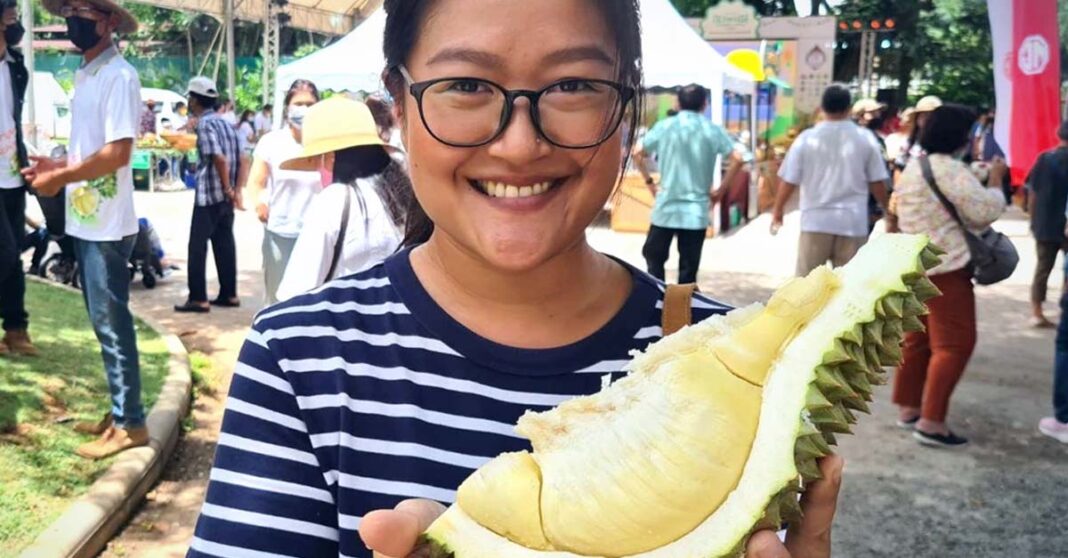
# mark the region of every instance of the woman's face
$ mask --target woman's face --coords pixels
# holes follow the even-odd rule
[[[586,227],[602,207],[614,187],[621,161],[621,133],[619,129],[599,147],[576,150],[556,147],[539,137],[531,120],[528,99],[517,99],[508,127],[491,144],[470,148],[451,147],[436,140],[423,126],[414,97],[406,93],[401,119],[416,197],[435,224],[435,241],[444,240],[495,268],[516,272],[532,269],[581,241]],[[585,0],[546,0],[520,3],[513,0],[439,0],[429,9],[406,65],[415,83],[445,77],[469,77],[489,80],[509,89],[539,90],[567,77],[617,81],[615,39],[594,4]],[[518,194],[526,197],[497,197],[497,190]]]

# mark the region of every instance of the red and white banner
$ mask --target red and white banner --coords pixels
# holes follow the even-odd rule
[[[1060,69],[1057,0],[987,0],[993,45],[993,64],[997,102],[997,112],[995,122],[995,139],[1004,152],[1011,169],[1013,184],[1022,184],[1027,173],[1039,154],[1057,144],[1056,130],[1060,122]]]

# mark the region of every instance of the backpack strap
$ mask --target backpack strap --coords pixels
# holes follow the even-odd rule
[[[352,185],[345,184],[345,202],[342,211],[341,221],[339,227],[339,234],[334,246],[331,263],[325,281],[329,282],[334,279],[340,259],[346,236],[350,213],[351,195]]]
[[[669,335],[692,323],[692,298],[694,293],[698,291],[697,284],[667,285],[663,301],[662,320],[663,337]]]

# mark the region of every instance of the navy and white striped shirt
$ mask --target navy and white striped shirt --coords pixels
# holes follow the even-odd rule
[[[527,409],[544,410],[570,398],[597,392],[608,374],[615,380],[634,349],[642,349],[661,337],[662,284],[632,268],[634,287],[624,306],[610,322],[585,339],[566,347],[536,350],[507,347],[482,338],[451,318],[425,291],[411,268],[408,251],[403,251],[381,264],[270,308],[259,314],[240,354],[227,404],[206,499],[188,557],[371,557],[356,532],[362,516],[372,510],[393,508],[403,498],[425,498],[452,504],[457,487],[475,469],[501,452],[529,449],[529,442],[515,434],[512,426]],[[692,303],[695,321],[730,310],[725,306],[696,294]]]
[[[212,110],[203,113],[199,118],[197,126],[197,148],[199,157],[196,178],[196,206],[209,206],[227,201],[221,180],[213,159],[215,155],[222,155],[228,163],[229,184],[233,188],[238,188],[238,175],[241,152],[241,144],[236,129]]]

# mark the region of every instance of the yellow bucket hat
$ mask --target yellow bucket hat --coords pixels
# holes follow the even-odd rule
[[[393,147],[383,142],[379,136],[377,127],[369,108],[363,103],[355,101],[343,96],[335,96],[317,103],[309,108],[303,120],[302,133],[302,150],[299,155],[283,162],[280,167],[284,170],[310,171],[318,168],[317,158],[321,155],[354,147],[376,147],[393,152]]]

